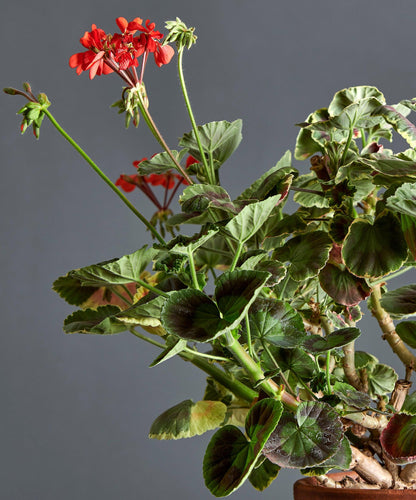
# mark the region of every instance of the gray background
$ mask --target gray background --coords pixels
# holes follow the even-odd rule
[[[0,497],[9,500],[39,499],[43,500],[212,498],[203,486],[202,457],[210,435],[174,442],[160,442],[146,439],[151,422],[160,412],[188,397],[198,400],[203,394],[204,375],[180,360],[172,360],[156,368],[148,368],[158,351],[127,334],[104,338],[92,336],[65,336],[61,330],[62,320],[73,310],[51,291],[52,281],[69,270],[129,253],[148,242],[148,235],[130,213],[48,123],[44,123],[39,142],[29,132],[21,138],[16,110],[23,104],[23,98],[2,96],[1,134],[2,180],[0,185],[1,277],[1,432]],[[414,26],[416,3],[410,0],[390,1],[279,1],[213,0],[205,2],[185,0],[154,0],[147,5],[125,0],[119,8],[114,3],[90,0],[22,2],[10,2],[1,22],[2,61],[1,86],[19,86],[28,79],[36,92],[45,91],[52,102],[51,111],[114,181],[121,172],[133,173],[132,161],[160,151],[145,126],[124,131],[122,120],[109,105],[120,97],[121,81],[114,75],[88,80],[87,75],[78,76],[68,66],[68,56],[81,50],[78,40],[93,22],[109,32],[116,31],[115,17],[149,17],[162,29],[164,21],[178,16],[197,29],[198,43],[185,58],[185,71],[198,122],[244,119],[244,142],[222,171],[222,181],[233,196],[277,161],[286,149],[293,149],[297,130],[293,124],[304,120],[309,112],[328,104],[334,92],[350,85],[373,84],[381,88],[390,104],[416,95]],[[190,129],[178,85],[175,62],[159,71],[150,60],[145,77],[153,115],[170,145],[175,146],[177,138]],[[360,349],[375,348],[380,361],[396,363],[381,340],[376,326],[367,312],[365,323],[369,328],[358,344]],[[263,498],[291,499],[291,485],[298,473],[284,470],[273,486],[262,494]],[[234,496],[241,499],[261,497],[247,483]],[[130,198],[150,217],[152,206],[135,192]]]

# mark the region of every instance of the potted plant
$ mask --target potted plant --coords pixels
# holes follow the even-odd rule
[[[247,480],[261,491],[276,479],[281,467],[297,468],[309,479],[296,485],[296,489],[317,484],[320,498],[336,490],[350,496],[369,489],[372,498],[383,492],[416,495],[416,393],[409,391],[416,358],[416,321],[406,319],[416,313],[416,284],[390,290],[388,280],[415,267],[416,251],[416,128],[406,116],[416,109],[416,98],[388,106],[382,93],[373,86],[357,86],[338,91],[326,107],[313,112],[300,124],[293,158],[310,161],[306,174],[294,167],[290,151],[233,201],[220,182],[220,169],[241,142],[241,120],[212,122],[198,127],[192,111],[183,74],[183,55],[197,41],[193,30],[178,19],[166,23],[166,39],[149,20],[117,18],[118,33],[108,34],[94,25],[80,40],[85,50],[71,56],[69,63],[79,74],[88,70],[90,78],[115,72],[124,80],[121,99],[114,104],[128,126],[144,120],[162,149],[158,154],[134,162],[135,170],[122,174],[114,184],[52,116],[46,94],[34,95],[28,82],[21,89],[5,88],[5,93],[23,96],[21,132],[32,126],[36,138],[45,116],[148,229],[153,240],[131,254],[71,271],[56,280],[53,287],[68,303],[79,308],[64,321],[64,332],[105,335],[127,332],[162,349],[152,367],[178,356],[208,374],[200,401],[185,400],[157,417],[150,429],[151,439],[182,439],[215,430],[204,457],[203,468],[206,485],[214,496],[229,496]],[[176,52],[170,44],[176,44],[179,79],[191,125],[174,150],[169,148],[151,115],[143,76],[150,56],[160,68],[171,61]],[[362,309],[368,307],[384,339],[404,365],[399,374],[369,353],[357,350]],[[148,221],[125,194],[138,189],[157,207],[154,216]],[[397,154],[380,143],[391,140],[398,133],[410,147]],[[173,214],[169,205],[178,193],[181,213]],[[292,196],[298,207],[291,213],[285,212],[285,204]],[[334,469],[354,472],[340,476],[326,475]]]

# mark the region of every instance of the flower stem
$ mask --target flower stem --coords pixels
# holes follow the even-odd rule
[[[345,147],[343,153],[340,164],[340,166],[344,165],[344,163],[348,153],[349,147],[351,143],[353,135],[354,130],[353,126],[351,126]]]
[[[143,101],[142,95],[138,91],[138,102],[140,110],[149,128],[153,135],[156,139],[169,156],[174,164],[176,169],[186,180],[190,185],[194,184],[192,180],[183,168],[178,162],[158,129],[149,112]]]
[[[206,174],[207,179],[209,184],[214,184],[213,179],[212,172],[208,164],[202,144],[200,138],[198,130],[192,109],[189,98],[187,90],[183,73],[183,51],[184,53],[183,46],[178,52],[178,73],[184,99],[189,116],[195,136],[198,146]]]
[[[196,272],[195,263],[192,251],[188,249],[188,253],[189,265],[191,273],[192,278],[192,282],[195,289],[200,290]]]
[[[119,197],[132,212],[139,218],[162,245],[165,245],[165,241],[159,234],[152,224],[142,215],[126,197],[106,175],[102,171],[88,155],[60,125],[53,116],[46,108],[43,112],[58,131],[74,148],[104,181]]]

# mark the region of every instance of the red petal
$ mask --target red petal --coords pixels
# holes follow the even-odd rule
[[[160,67],[165,64],[168,64],[172,58],[174,54],[174,50],[171,46],[167,45],[168,46],[163,46],[159,44],[156,51],[155,50],[154,55],[155,61],[158,67]]]
[[[116,19],[116,23],[122,33],[124,33],[125,32],[128,25],[128,21],[123,17],[119,17]]]

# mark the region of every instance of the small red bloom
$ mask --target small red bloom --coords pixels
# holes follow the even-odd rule
[[[200,162],[192,156],[190,155],[188,155],[186,162],[186,168],[188,168],[192,165]]]
[[[86,32],[79,42],[88,50],[71,55],[69,62],[70,67],[76,68],[77,74],[89,70],[89,76],[91,80],[97,75],[106,74],[116,71],[132,88],[142,81],[148,53],[153,52],[156,63],[159,67],[170,62],[174,54],[174,50],[169,46],[163,46],[160,41],[164,35],[155,29],[155,24],[147,20],[145,26],[142,25],[142,19],[138,17],[129,22],[123,17],[116,18],[116,23],[122,34],[107,34],[93,24],[90,32]],[[139,66],[138,58],[143,55],[143,59],[139,78],[134,70],[129,72],[129,68],[135,68]],[[133,36],[139,31],[138,36]]]
[[[166,188],[167,189],[173,189],[175,185],[174,175],[170,172],[167,172],[163,174],[152,174],[148,177],[147,182],[154,186],[160,185]]]
[[[115,183],[115,185],[119,186],[122,190],[126,192],[130,192],[134,190],[137,186],[139,182],[139,176],[137,175],[128,175],[122,174],[119,178]]]

